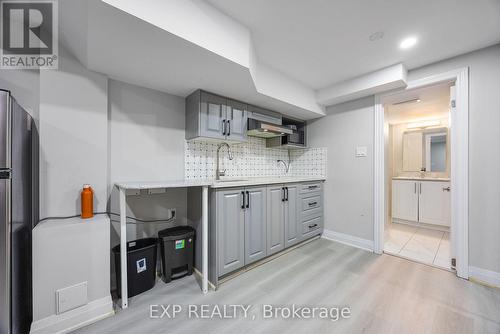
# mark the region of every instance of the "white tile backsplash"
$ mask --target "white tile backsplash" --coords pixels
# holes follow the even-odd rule
[[[285,167],[276,161],[280,159],[288,162],[288,149],[266,148],[266,143],[264,138],[249,137],[247,143],[235,144],[230,145],[234,160],[229,160],[226,147],[221,149],[221,155],[220,170],[226,169],[226,176],[235,178],[240,177],[294,176],[326,177],[327,148],[313,148],[290,150],[290,156],[291,164],[288,174],[285,173]],[[195,140],[197,141],[185,141],[185,179],[214,179],[216,167],[216,151],[219,143],[210,141]]]

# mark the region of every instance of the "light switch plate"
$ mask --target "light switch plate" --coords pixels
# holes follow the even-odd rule
[[[56,290],[56,301],[57,314],[59,314],[76,308],[88,304],[87,289],[87,281],[79,283],[72,286]]]
[[[356,148],[356,157],[366,157],[367,155],[367,147],[365,146],[359,146],[357,147]]]

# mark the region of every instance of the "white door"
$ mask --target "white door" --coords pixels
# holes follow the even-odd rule
[[[405,220],[417,222],[418,220],[418,201],[417,182],[410,180],[393,180],[392,185],[392,218],[400,219]]]
[[[450,182],[422,181],[424,182],[420,182],[419,193],[419,220],[423,223],[445,226],[450,226]]]

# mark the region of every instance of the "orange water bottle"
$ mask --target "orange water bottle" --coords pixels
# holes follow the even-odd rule
[[[93,217],[93,200],[94,194],[93,190],[89,184],[84,184],[83,187],[81,194],[81,218],[89,218]]]

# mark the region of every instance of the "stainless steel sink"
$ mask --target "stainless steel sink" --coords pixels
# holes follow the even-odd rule
[[[233,182],[249,181],[247,180],[249,179],[219,179],[221,180],[216,180],[216,183]]]

